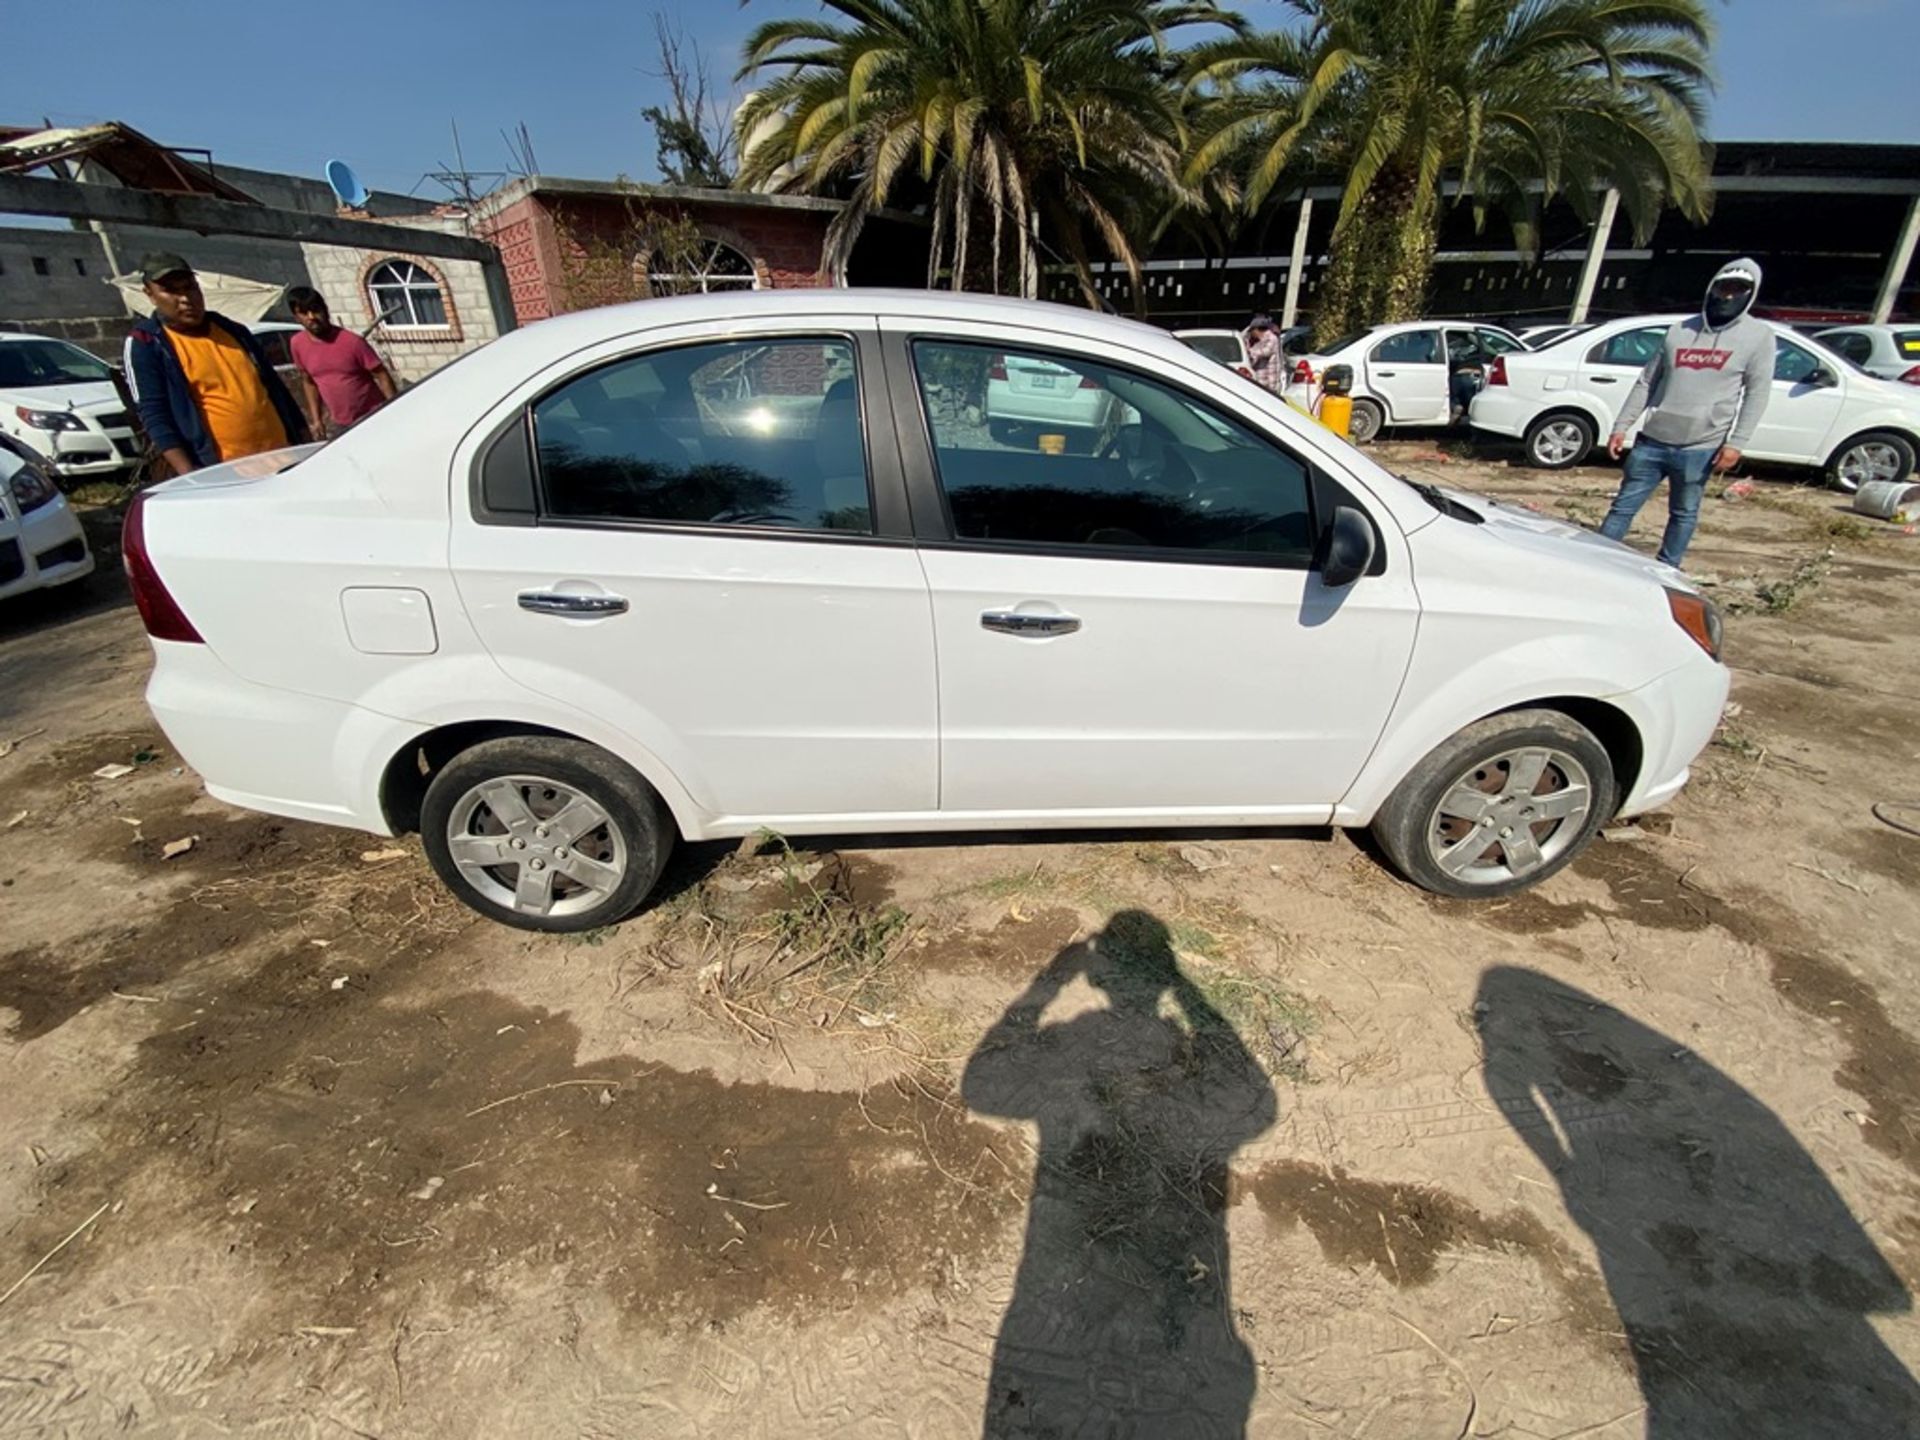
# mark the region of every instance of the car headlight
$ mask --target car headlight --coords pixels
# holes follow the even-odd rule
[[[1713,659],[1719,660],[1723,633],[1721,616],[1711,601],[1695,593],[1668,588],[1666,594],[1670,611],[1675,622]]]
[[[53,411],[32,409],[27,407],[16,407],[15,413],[22,422],[31,428],[46,431],[80,431],[85,428],[77,416],[65,411]]]
[[[11,477],[10,488],[18,510],[24,515],[54,500],[60,493],[56,483],[38,466],[24,465]]]

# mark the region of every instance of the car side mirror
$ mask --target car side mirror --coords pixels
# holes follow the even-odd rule
[[[1370,569],[1375,553],[1374,529],[1366,516],[1355,508],[1343,505],[1336,508],[1324,536],[1319,568],[1323,585],[1330,589],[1343,588],[1352,584]]]
[[[1823,365],[1814,369],[1807,377],[1806,383],[1817,388],[1830,388],[1838,385],[1838,377],[1829,369]]]

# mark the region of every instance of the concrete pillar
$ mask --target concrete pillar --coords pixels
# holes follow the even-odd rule
[[[1871,315],[1871,323],[1884,324],[1889,321],[1915,252],[1916,242],[1920,240],[1920,195],[1916,195],[1910,202],[1902,229],[1892,255]]]
[[[507,274],[498,250],[494,248],[488,257],[479,262],[497,334],[503,335],[517,327],[517,318]]]
[[[1296,228],[1286,286],[1281,326],[1283,331],[1297,324],[1298,299],[1304,267],[1313,202],[1311,197],[1303,197]]]
[[[1573,303],[1567,320],[1571,324],[1580,324],[1586,321],[1606,253],[1620,198],[1618,189],[1609,188],[1604,194],[1600,215],[1595,224]]]

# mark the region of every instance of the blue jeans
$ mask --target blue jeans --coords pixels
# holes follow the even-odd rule
[[[1601,525],[1601,533],[1612,540],[1623,541],[1640,509],[1664,480],[1669,482],[1669,516],[1657,559],[1678,567],[1694,534],[1706,480],[1719,446],[1680,448],[1642,437],[1635,442],[1625,462],[1621,487]]]

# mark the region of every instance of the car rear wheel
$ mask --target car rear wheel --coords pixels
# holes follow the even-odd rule
[[[1352,403],[1349,439],[1356,445],[1371,443],[1384,427],[1385,419],[1383,410],[1377,402],[1364,398],[1355,398]]]
[[[1828,479],[1833,486],[1845,493],[1856,493],[1863,485],[1877,481],[1901,481],[1914,472],[1916,460],[1914,448],[1903,436],[1890,432],[1868,432],[1846,441],[1828,463]]]
[[[1524,439],[1524,448],[1528,461],[1536,467],[1552,470],[1566,469],[1584,460],[1594,447],[1597,432],[1591,422],[1583,416],[1561,411],[1541,417],[1528,426]]]
[[[1493,898],[1527,888],[1571,863],[1617,808],[1617,783],[1609,754],[1590,731],[1559,711],[1536,709],[1502,713],[1469,725],[1426,756],[1391,795],[1373,824],[1374,836],[1396,868],[1417,885],[1440,894],[1463,898]]]
[[[488,917],[526,930],[575,933],[613,923],[631,913],[655,884],[671,849],[675,831],[663,802],[642,777],[623,762],[595,746],[560,737],[524,736],[485,741],[461,753],[441,769],[429,786],[421,809],[421,834],[430,862],[457,898]]]

